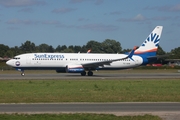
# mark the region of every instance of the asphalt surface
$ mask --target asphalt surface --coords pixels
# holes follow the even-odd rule
[[[180,73],[109,73],[93,73],[96,75],[92,76],[82,76],[78,73],[74,74],[70,73],[50,73],[44,74],[40,73],[42,74],[27,74],[24,76],[19,75],[21,74],[0,74],[0,80],[4,80],[23,79],[119,79],[130,78],[128,79],[135,78],[151,78],[162,79],[171,78],[176,79],[180,78]]]
[[[84,112],[94,112],[109,113],[116,112],[114,113],[121,112],[180,112],[180,103],[142,103],[138,102],[140,103],[47,103],[23,104],[0,104],[0,112],[3,113],[60,113],[67,112],[71,113]]]

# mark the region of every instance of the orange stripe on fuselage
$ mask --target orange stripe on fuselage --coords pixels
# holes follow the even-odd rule
[[[133,53],[135,54],[140,54],[150,52],[156,52],[157,50],[157,48],[154,48],[154,49],[143,51],[138,51],[138,50]]]

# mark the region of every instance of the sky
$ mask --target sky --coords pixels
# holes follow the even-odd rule
[[[0,43],[9,46],[9,47],[20,46],[28,40],[38,45],[45,43],[46,44],[51,45],[55,48],[59,45],[81,45],[79,46],[86,45],[88,41],[93,40],[100,42],[102,42],[106,39],[112,39],[120,42],[123,49],[130,49],[136,46],[140,46],[155,27],[160,25],[163,26],[163,31],[161,36],[160,45],[164,51],[169,52],[175,48],[180,47],[180,0],[0,0]]]

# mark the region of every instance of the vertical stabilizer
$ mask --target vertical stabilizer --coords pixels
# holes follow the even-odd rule
[[[161,35],[163,27],[164,26],[156,26],[155,28],[150,34],[147,38],[142,44],[135,52],[135,54],[141,55],[142,53],[142,55],[155,56],[157,51]]]

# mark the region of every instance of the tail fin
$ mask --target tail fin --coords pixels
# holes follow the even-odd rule
[[[156,26],[155,28],[150,34],[140,47],[136,50],[135,50],[134,54],[143,55],[151,56],[155,56],[157,51],[161,35],[163,27],[164,26]]]

